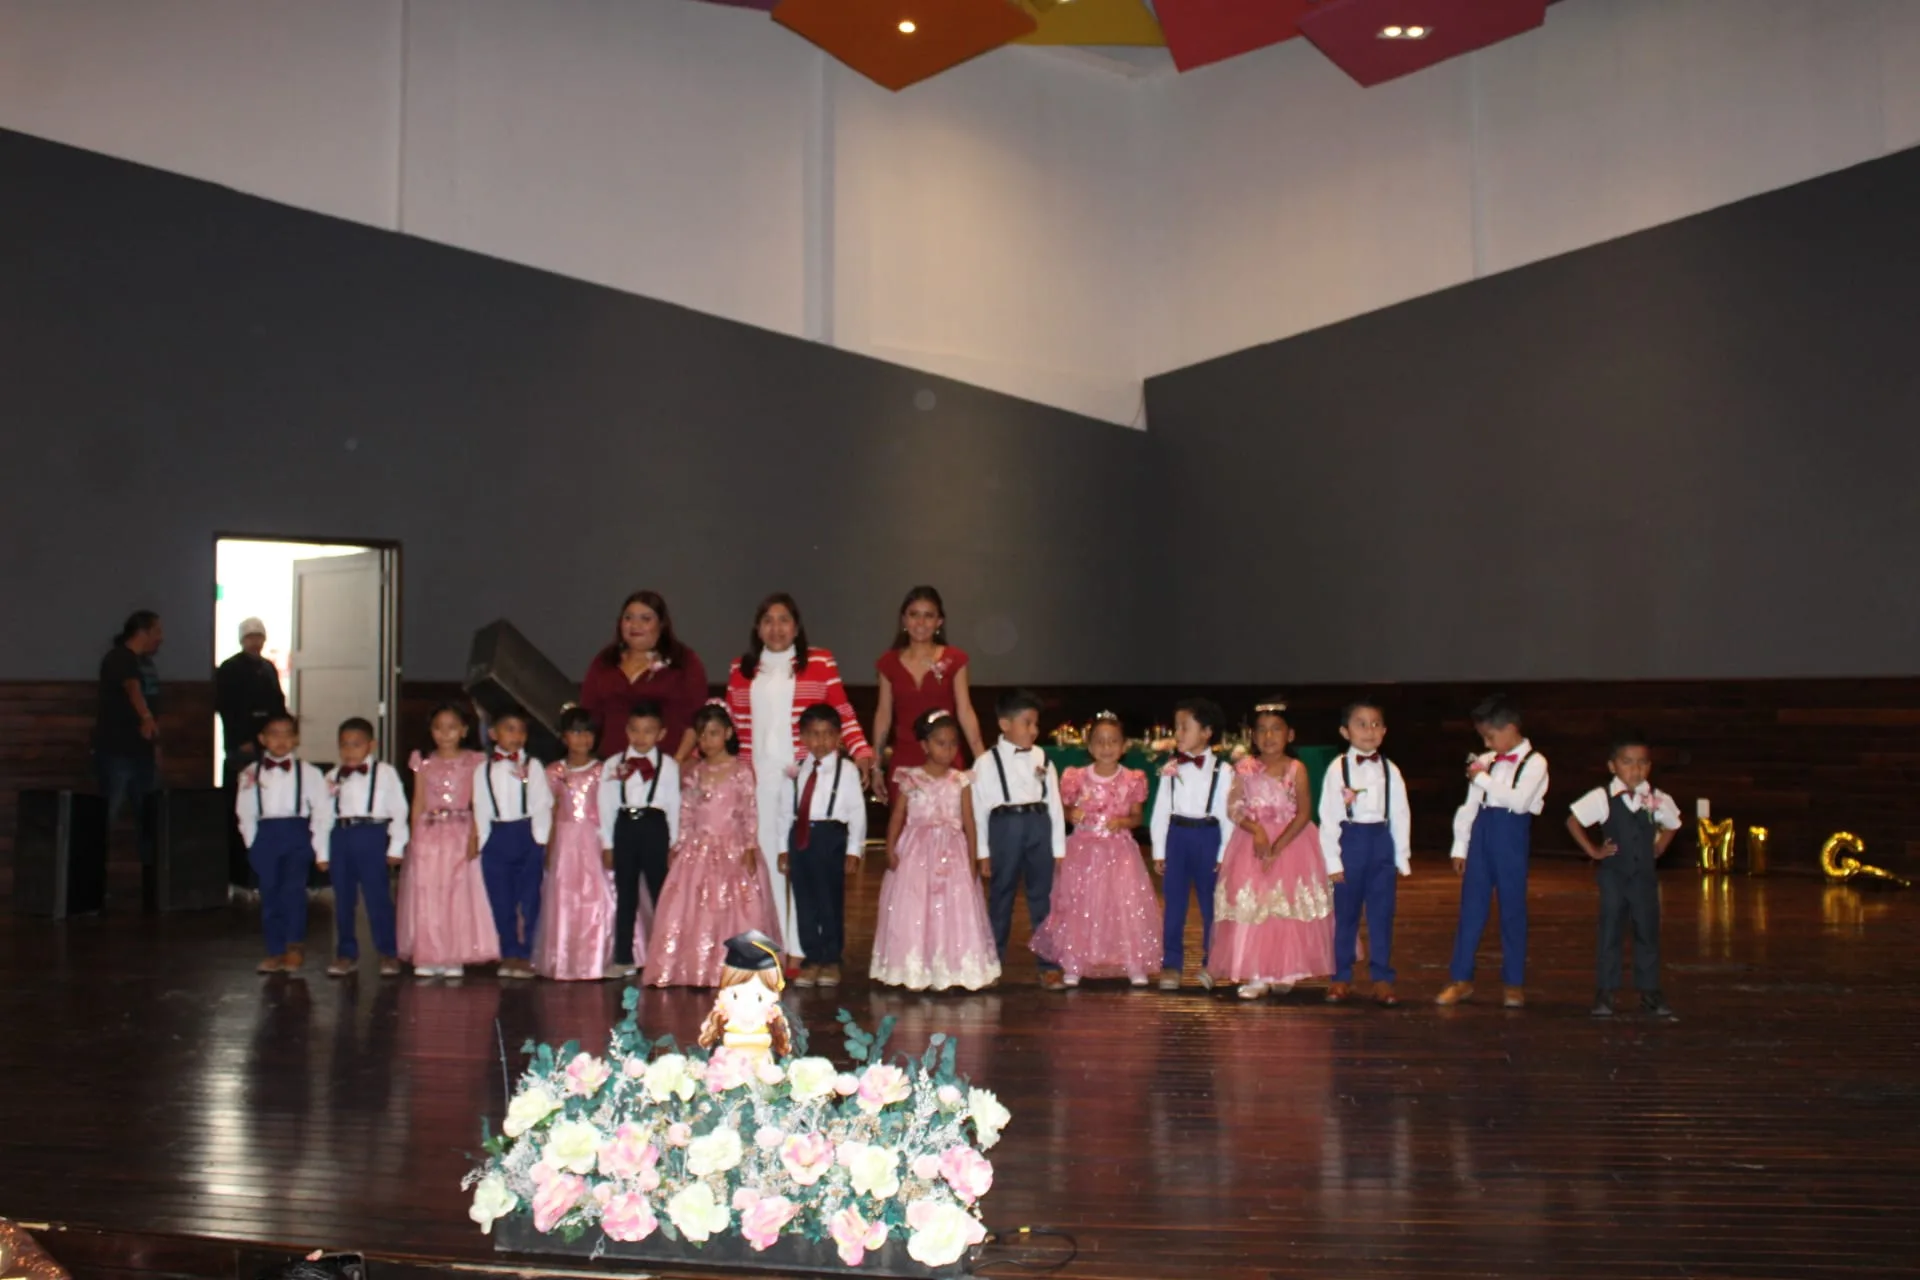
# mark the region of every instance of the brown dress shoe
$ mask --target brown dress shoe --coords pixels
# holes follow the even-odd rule
[[[1466,982],[1453,982],[1443,989],[1435,999],[1436,1004],[1442,1006],[1450,1006],[1469,1001],[1474,993],[1473,984]]]
[[[841,980],[840,968],[836,965],[821,966],[816,976],[816,982],[820,988],[837,988]]]
[[[1063,992],[1065,988],[1065,982],[1063,974],[1056,970],[1044,970],[1039,975],[1041,988],[1050,991]]]
[[[289,946],[284,956],[284,968],[289,971],[296,971],[304,967],[304,946],[299,943]]]
[[[1375,1003],[1384,1007],[1396,1007],[1399,1001],[1391,982],[1382,981],[1374,984],[1372,991],[1372,998]]]
[[[269,956],[262,960],[256,967],[256,974],[275,974],[285,972],[285,958],[281,956]]]
[[[792,978],[791,983],[794,987],[804,989],[815,987],[818,983],[818,971],[816,967],[808,965],[802,965],[796,975]]]
[[[1524,1008],[1526,1003],[1523,988],[1515,986],[1508,986],[1503,989],[1503,1007],[1510,1009],[1517,1009]]]
[[[1181,988],[1182,975],[1178,970],[1168,969],[1163,969],[1159,975],[1158,986],[1160,990],[1170,992],[1177,991]]]
[[[1352,989],[1350,983],[1335,981],[1329,984],[1326,996],[1326,1002],[1330,1004],[1340,1004],[1348,1002],[1352,997]]]
[[[402,972],[402,967],[400,961],[394,957],[382,957],[379,963],[379,972],[382,977],[398,977]]]
[[[343,957],[339,957],[327,967],[326,974],[331,978],[342,978],[353,974],[356,967],[356,961]]]

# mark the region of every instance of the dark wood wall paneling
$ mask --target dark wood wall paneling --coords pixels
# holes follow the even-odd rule
[[[1743,831],[1751,824],[1769,827],[1774,865],[1810,867],[1824,838],[1844,828],[1867,840],[1869,861],[1910,871],[1920,865],[1920,678],[1670,682],[1539,682],[1508,685],[1504,691],[1523,708],[1534,743],[1551,758],[1554,779],[1547,814],[1535,831],[1538,850],[1572,854],[1563,823],[1566,805],[1579,791],[1604,779],[1608,741],[1619,727],[1635,726],[1653,737],[1656,782],[1679,799],[1690,823],[1696,798],[1710,797],[1716,817],[1734,817]],[[1172,688],[1147,686],[1041,688],[1047,728],[1109,708],[1124,717],[1131,733],[1170,719],[1175,702],[1194,693],[1214,697],[1237,724],[1255,701],[1281,691],[1292,705],[1298,739],[1309,744],[1337,741],[1338,710],[1351,698],[1365,695],[1384,703],[1389,726],[1387,750],[1406,772],[1415,818],[1415,848],[1433,858],[1447,850],[1451,813],[1462,797],[1464,755],[1475,745],[1467,712],[1491,688],[1460,683],[1362,686]],[[18,790],[40,787],[88,789],[93,785],[88,752],[94,693],[92,682],[0,682],[0,856],[10,872]],[[169,683],[164,692],[165,779],[171,786],[204,786],[211,773],[211,683]],[[403,688],[399,735],[387,754],[396,761],[428,743],[427,722],[434,706],[461,695],[456,683],[410,683]],[[984,731],[992,739],[995,688],[974,690]],[[872,686],[851,686],[850,697],[869,723],[876,694]],[[309,736],[308,755],[324,758]]]

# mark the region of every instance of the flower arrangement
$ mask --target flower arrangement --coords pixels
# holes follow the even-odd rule
[[[629,989],[605,1057],[528,1042],[531,1059],[497,1136],[482,1128],[486,1159],[462,1184],[474,1191],[470,1217],[489,1233],[499,1221],[526,1213],[534,1231],[571,1244],[596,1231],[609,1242],[635,1243],[656,1238],[699,1246],[732,1232],[757,1252],[791,1239],[832,1245],[847,1267],[857,1267],[874,1251],[903,1240],[907,1257],[927,1268],[949,1267],[986,1237],[978,1203],[993,1185],[993,1166],[982,1153],[996,1144],[1011,1115],[990,1091],[973,1087],[954,1071],[955,1041],[936,1033],[920,1057],[885,1057],[893,1019],[868,1033],[840,1012],[850,1071],[807,1051],[805,1028],[795,1027],[795,1057],[761,1060],[731,1048],[682,1050],[671,1037],[648,1039],[637,1023],[638,989]]]

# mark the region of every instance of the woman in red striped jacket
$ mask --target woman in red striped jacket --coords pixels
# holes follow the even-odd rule
[[[760,603],[747,652],[733,661],[728,676],[726,700],[742,749],[748,752],[755,772],[761,854],[767,863],[790,969],[799,963],[792,955],[798,934],[794,903],[776,859],[787,846],[789,832],[779,830],[779,793],[792,784],[789,773],[802,752],[798,732],[799,715],[809,706],[824,702],[837,710],[841,719],[843,746],[859,768],[860,786],[849,800],[864,804],[864,790],[871,777],[876,758],[848,701],[835,659],[829,650],[809,646],[798,605],[787,593],[775,593]]]

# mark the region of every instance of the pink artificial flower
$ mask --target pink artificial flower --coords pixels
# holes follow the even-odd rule
[[[812,1186],[834,1166],[835,1152],[832,1142],[824,1135],[816,1132],[796,1135],[788,1138],[781,1148],[780,1157],[783,1166],[796,1183],[803,1186]]]
[[[612,1195],[606,1202],[601,1212],[601,1226],[608,1238],[619,1241],[635,1242],[645,1239],[657,1229],[658,1221],[651,1207],[643,1195],[629,1192]]]
[[[763,1196],[745,1190],[735,1195],[734,1208],[740,1212],[740,1233],[756,1251],[762,1251],[774,1244],[784,1226],[798,1214],[799,1207],[783,1196]],[[750,1195],[754,1197],[751,1202],[743,1206],[740,1199]]]
[[[543,1163],[534,1166],[531,1173],[536,1189],[532,1202],[534,1228],[542,1234],[551,1232],[575,1206],[586,1191],[585,1179],[577,1175],[563,1173],[551,1165]]]
[[[755,1060],[738,1050],[722,1047],[715,1050],[706,1067],[705,1079],[707,1087],[711,1092],[722,1093],[744,1086],[756,1078]]]
[[[833,1086],[835,1093],[842,1097],[851,1096],[860,1090],[860,1082],[858,1078],[849,1073],[842,1073],[835,1078]]]
[[[611,1076],[611,1070],[606,1062],[592,1055],[582,1052],[571,1061],[565,1070],[566,1090],[569,1094],[590,1098],[597,1094]]]
[[[1178,763],[1170,759],[1158,769],[1158,775],[1162,778],[1172,778],[1178,775]]]
[[[971,1204],[990,1190],[993,1179],[992,1163],[970,1146],[956,1144],[942,1153],[939,1161],[940,1173],[953,1188],[963,1202]]]
[[[686,1147],[692,1138],[691,1126],[683,1122],[678,1122],[669,1126],[666,1136],[666,1140],[669,1145],[675,1147]]]
[[[636,1079],[644,1077],[647,1067],[647,1062],[640,1058],[628,1058],[624,1065],[623,1072],[627,1077]]]
[[[888,1236],[884,1223],[868,1223],[855,1208],[847,1207],[835,1214],[828,1222],[829,1237],[837,1244],[841,1260],[848,1266],[860,1266],[867,1250],[881,1248]]]
[[[788,780],[797,780],[799,776],[800,770],[798,763],[784,767],[783,774]]]
[[[777,1085],[783,1082],[785,1078],[785,1072],[778,1064],[770,1060],[765,1060],[760,1062],[756,1069],[757,1079],[763,1084],[771,1086]]]
[[[871,1066],[861,1075],[858,1088],[858,1106],[869,1114],[877,1114],[886,1107],[905,1100],[911,1096],[911,1086],[904,1071],[896,1065],[882,1063]]]
[[[1244,777],[1259,773],[1264,771],[1264,765],[1258,758],[1248,755],[1238,760],[1234,767],[1235,772]]]
[[[910,1166],[913,1176],[923,1181],[933,1181],[941,1175],[941,1158],[929,1153],[915,1157]]]
[[[661,1154],[658,1148],[646,1140],[644,1131],[632,1123],[625,1123],[616,1130],[610,1142],[599,1152],[598,1165],[601,1175],[618,1180],[634,1180],[641,1191],[651,1191],[659,1185],[659,1175],[656,1168]]]

